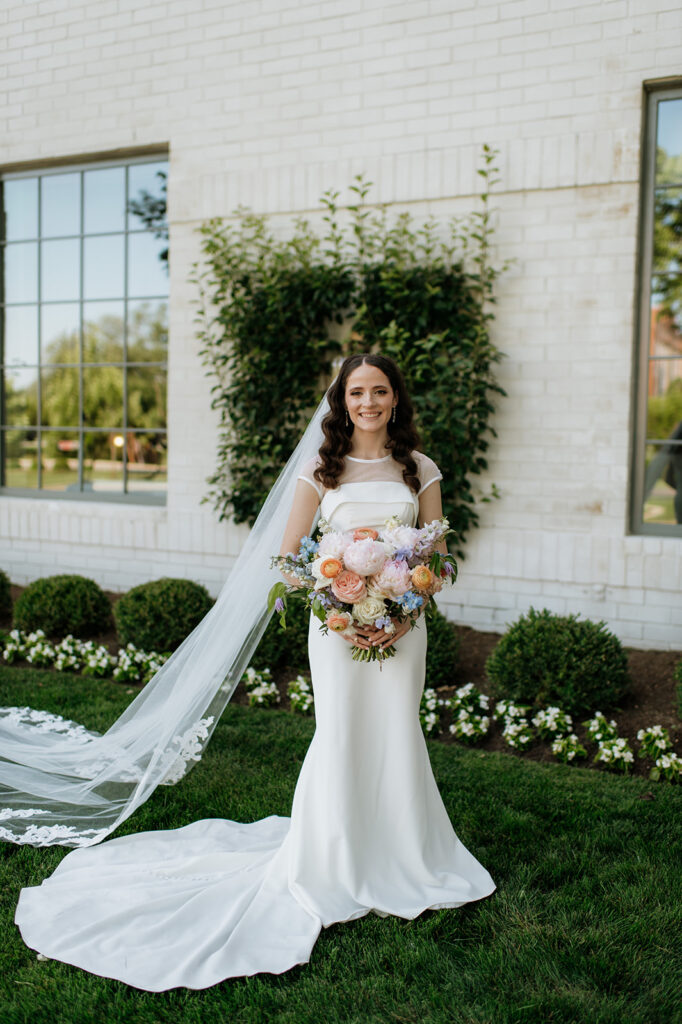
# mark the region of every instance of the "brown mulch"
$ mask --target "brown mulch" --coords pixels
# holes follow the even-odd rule
[[[678,713],[677,684],[673,675],[675,667],[682,659],[682,651],[639,650],[626,648],[632,685],[631,692],[619,708],[602,709],[608,718],[616,721],[620,736],[626,737],[636,754],[638,747],[636,736],[639,729],[658,724],[667,729],[677,752],[682,755],[682,722]],[[447,698],[458,687],[471,682],[484,693],[489,693],[490,689],[485,670],[485,661],[501,637],[498,633],[478,631],[466,626],[454,626],[460,640],[458,661],[451,686],[438,688],[439,697]],[[475,743],[476,749],[484,751],[500,751],[539,762],[555,762],[549,742],[537,741],[528,749],[522,752],[512,750],[503,740],[500,729],[495,722],[486,740]],[[287,683],[298,673],[287,670],[273,674],[280,693],[280,707],[288,708]],[[577,763],[590,766],[597,747],[587,740],[584,728],[574,717],[574,729],[588,752],[588,758]],[[115,631],[93,638],[114,653],[119,647]],[[647,776],[654,762],[636,756],[632,774]],[[244,686],[240,683],[232,699],[235,704],[247,705],[248,699]],[[458,743],[448,732],[448,718],[444,717],[444,729],[439,739],[446,743]],[[12,586],[12,599],[16,600],[23,588]],[[122,595],[106,592],[113,603]],[[11,623],[0,621],[0,628],[9,629]]]

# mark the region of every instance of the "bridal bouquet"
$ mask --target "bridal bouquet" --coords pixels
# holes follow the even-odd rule
[[[431,596],[441,590],[444,582],[454,583],[458,571],[453,555],[443,555],[435,549],[438,542],[452,532],[445,516],[419,528],[407,527],[394,516],[378,530],[366,526],[345,532],[334,531],[324,519],[319,520],[316,535],[303,537],[297,552],[271,558],[271,564],[299,580],[296,586],[278,582],[271,588],[268,599],[268,610],[278,612],[282,628],[286,627],[287,597],[293,596],[304,601],[321,621],[321,630],[325,633],[329,630],[350,637],[354,636],[358,626],[373,626],[384,629],[389,635],[395,632],[395,620],[402,622],[410,618],[411,628]],[[360,661],[381,661],[396,654],[394,645],[381,650],[377,647],[366,649],[353,644],[352,657]]]

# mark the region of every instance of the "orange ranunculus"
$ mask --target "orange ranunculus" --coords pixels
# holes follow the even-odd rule
[[[426,591],[431,587],[433,580],[433,574],[427,565],[417,565],[412,571],[412,581],[413,585],[417,590]]]
[[[339,575],[343,569],[343,564],[336,558],[332,557],[328,557],[323,559],[320,564],[319,571],[324,578],[332,579]]]
[[[354,529],[353,540],[356,541],[360,541],[365,539],[378,540],[378,532],[372,528],[366,527]]]
[[[342,632],[348,629],[352,623],[352,616],[346,612],[333,611],[327,614],[326,621],[328,628],[335,632]]]

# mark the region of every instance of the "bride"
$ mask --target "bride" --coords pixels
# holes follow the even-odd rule
[[[42,845],[55,841],[77,846],[41,886],[22,889],[15,920],[27,945],[45,956],[151,991],[206,988],[230,977],[282,972],[307,961],[321,928],[372,913],[412,919],[428,908],[456,907],[489,896],[496,888],[491,876],[456,836],[434,780],[417,713],[425,677],[426,623],[421,615],[414,627],[398,621],[394,632],[367,626],[352,641],[331,632],[323,634],[313,616],[309,628],[309,653],[317,727],[297,781],[290,818],[273,816],[248,824],[219,819],[200,820],[176,830],[137,833],[94,845],[148,796],[150,772],[161,761],[154,781],[178,781],[209,732],[215,715],[200,720],[204,725],[142,760],[139,739],[161,698],[141,704],[101,738],[89,733],[81,742],[80,762],[73,737],[57,747],[74,784],[65,797],[66,768],[51,788],[45,781],[49,768],[36,756],[22,755],[33,811],[10,810],[5,819],[49,815],[48,833],[36,823],[3,837]],[[291,464],[293,497],[279,553],[295,550],[321,514],[335,530],[380,526],[395,514],[410,527],[441,516],[440,472],[431,459],[419,452],[412,407],[401,373],[392,359],[374,353],[347,357],[318,412],[324,414],[312,454],[302,449]],[[264,627],[261,613],[227,672],[207,655],[217,622],[199,625],[200,647],[194,636],[174,654],[176,668],[160,676],[169,705],[181,707],[179,697],[209,674],[221,681],[203,694],[203,709],[219,709],[215,694],[221,691],[223,707]],[[88,787],[82,781],[95,750],[109,781],[117,763],[117,785],[133,787],[119,808],[116,785]],[[353,661],[347,642],[366,647],[395,645],[395,655],[383,663]],[[68,807],[77,826],[57,825],[59,800]],[[273,552],[262,546],[256,555],[265,563]],[[125,757],[115,756],[116,743],[125,747]],[[85,821],[106,827],[83,829]]]

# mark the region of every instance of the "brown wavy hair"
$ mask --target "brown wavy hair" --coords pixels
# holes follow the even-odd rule
[[[331,408],[322,421],[321,425],[325,438],[319,450],[321,463],[314,471],[313,477],[329,489],[336,488],[344,468],[344,459],[351,449],[351,438],[354,427],[352,422],[346,425],[345,391],[348,377],[358,367],[366,363],[377,368],[386,376],[397,399],[395,423],[391,418],[387,426],[388,436],[386,448],[397,462],[403,465],[403,478],[408,487],[417,494],[420,488],[416,462],[411,453],[420,448],[421,441],[413,421],[414,411],[401,371],[392,358],[376,353],[359,353],[346,358],[342,364],[337,377],[326,393]]]

